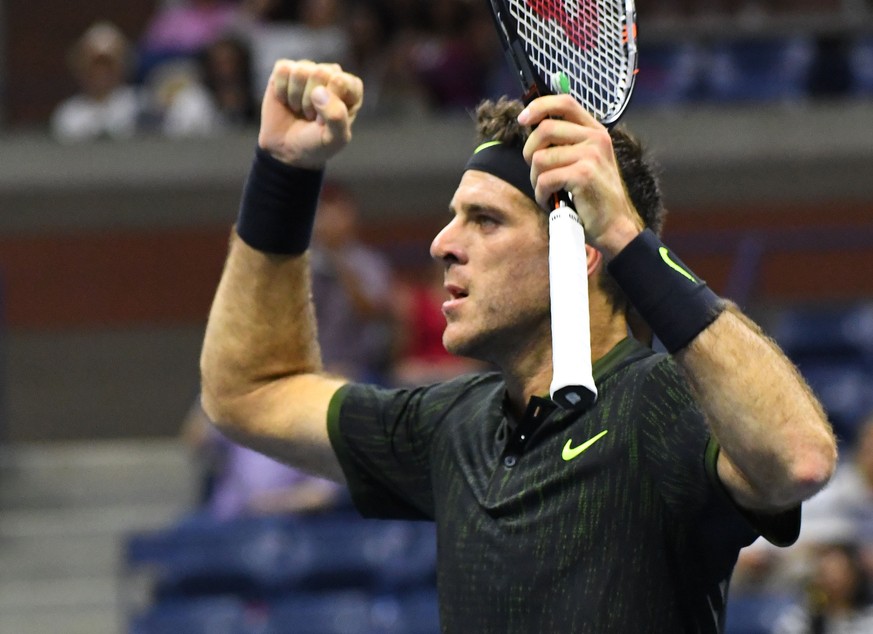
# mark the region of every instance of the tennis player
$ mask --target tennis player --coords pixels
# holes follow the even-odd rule
[[[431,255],[445,265],[444,344],[450,351],[489,362],[499,370],[414,389],[385,390],[322,373],[310,295],[307,247],[325,163],[347,144],[363,96],[362,82],[335,65],[280,61],[274,68],[264,99],[258,144],[226,265],[211,312],[202,353],[203,406],[215,423],[235,440],[295,466],[346,483],[363,516],[434,520],[438,535],[438,583],[442,631],[469,634],[719,632],[723,626],[727,585],[739,550],[760,535],[779,545],[791,544],[799,529],[799,504],[826,484],[836,464],[835,440],[822,410],[790,362],[738,309],[712,292],[656,235],[663,214],[657,184],[635,141],[625,134],[608,132],[568,96],[542,97],[525,108],[504,101],[479,108],[479,131],[484,143],[472,154],[449,206],[451,218],[432,243]],[[542,205],[559,188],[571,192],[592,245],[587,247],[593,363],[600,398],[588,411],[562,411],[547,398],[551,374],[547,219]],[[658,354],[629,336],[626,316],[631,305],[670,353]]]

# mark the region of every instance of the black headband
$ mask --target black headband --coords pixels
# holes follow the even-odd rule
[[[477,170],[491,174],[512,185],[534,201],[536,201],[535,193],[530,181],[530,168],[523,158],[521,148],[513,145],[507,145],[499,141],[489,141],[478,146],[466,164],[465,170]]]

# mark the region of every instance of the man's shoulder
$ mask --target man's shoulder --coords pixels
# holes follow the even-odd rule
[[[595,379],[600,382],[623,381],[645,381],[651,378],[656,381],[663,378],[680,376],[678,367],[672,357],[666,353],[656,351],[645,345],[629,338],[620,343],[610,354],[613,358],[606,358],[595,366]]]
[[[502,375],[498,372],[485,372],[465,374],[444,381],[419,388],[425,400],[432,402],[442,402],[445,408],[454,407],[460,407],[470,404],[480,405],[489,402],[501,403],[505,395],[506,385]]]
[[[350,383],[343,387],[343,399],[352,394],[359,396],[365,395],[372,398],[391,400],[398,399],[402,400],[417,399],[428,401],[456,401],[479,400],[490,395],[504,394],[506,387],[500,372],[467,373],[439,382],[424,385],[387,387],[362,383]]]
[[[671,355],[641,346],[626,357],[598,382],[602,400],[614,403],[624,411],[650,412],[653,420],[658,420],[668,411],[676,413],[684,411],[688,408],[697,409],[693,394],[677,363]],[[647,416],[638,417],[639,421],[651,418]]]

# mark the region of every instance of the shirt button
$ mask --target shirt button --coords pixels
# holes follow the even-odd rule
[[[503,460],[505,467],[510,468],[514,467],[517,462],[517,457],[513,455],[507,455]]]

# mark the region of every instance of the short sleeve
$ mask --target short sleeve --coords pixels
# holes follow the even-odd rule
[[[743,512],[735,505],[713,470],[713,447],[717,447],[706,421],[685,381],[672,359],[665,356],[652,369],[643,392],[641,439],[649,468],[662,499],[680,526],[692,526],[702,551],[717,559],[724,553],[725,562],[719,562],[718,567],[734,565],[726,559],[734,556],[736,550],[749,544],[758,537],[758,526],[749,522]]]
[[[791,546],[798,539],[801,523],[801,505],[776,514],[765,514],[745,509],[735,503],[717,473],[717,464],[720,448],[715,438],[710,438],[707,448],[705,461],[708,479],[719,492],[721,497],[729,504],[733,506],[755,531],[775,546],[784,547]]]
[[[360,512],[367,517],[403,519],[433,519],[433,505],[429,451],[433,425],[422,408],[427,399],[427,390],[389,390],[361,384],[347,384],[335,394],[329,407],[328,428],[330,440],[345,475],[353,501]]]

